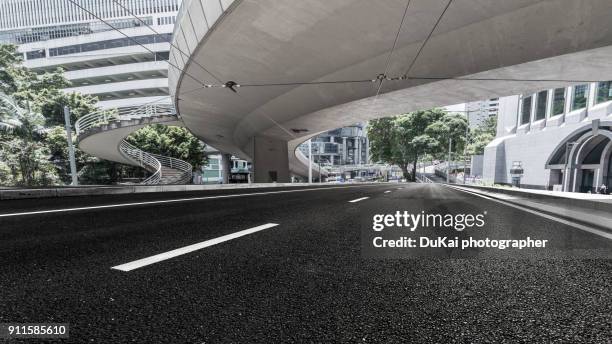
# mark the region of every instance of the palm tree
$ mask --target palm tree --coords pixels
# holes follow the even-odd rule
[[[0,92],[0,130],[11,134],[26,141],[32,141],[44,132],[44,126],[46,119],[42,114],[30,111],[28,104],[28,109],[21,108],[16,100],[12,97]]]
[[[13,97],[0,92],[0,133],[6,133],[1,142],[0,156],[10,170],[15,181],[20,176],[21,183],[28,186],[36,184],[47,184],[52,183],[57,179],[49,159],[49,150],[40,143],[41,137],[45,130],[45,117],[41,114],[30,110],[28,104],[28,109],[23,109]]]

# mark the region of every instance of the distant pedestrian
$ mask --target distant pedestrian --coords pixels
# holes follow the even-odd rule
[[[602,184],[599,188],[598,193],[601,194],[605,194],[603,195],[607,194],[607,186],[604,184]]]

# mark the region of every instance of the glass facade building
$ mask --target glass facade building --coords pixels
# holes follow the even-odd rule
[[[355,165],[361,165],[368,164],[369,159],[368,154],[368,142],[364,124],[356,124],[354,125],[332,130],[312,138],[312,148],[313,160],[315,163],[325,167],[332,166]],[[300,150],[307,158],[309,154],[308,142],[299,145]]]

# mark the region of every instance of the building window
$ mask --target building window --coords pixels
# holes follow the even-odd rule
[[[142,45],[158,43],[163,43],[171,41],[172,34],[168,33],[163,33],[165,34],[140,36],[134,36],[127,38],[122,38],[75,45],[61,47],[49,49],[49,55],[52,57],[78,53],[88,52],[122,47],[138,45]]]
[[[546,112],[548,91],[546,90],[544,91],[540,91],[537,95],[536,112],[535,116],[535,120],[540,120],[545,118],[546,116]]]
[[[210,158],[206,167],[207,170],[217,170],[219,169],[220,159]]]
[[[605,102],[611,100],[612,100],[612,81],[605,81],[607,82],[602,82],[598,83],[597,94],[597,103]]]
[[[565,111],[565,93],[566,89],[564,88],[557,88],[554,90],[553,101],[552,116],[558,115],[564,113]]]
[[[578,109],[585,108],[587,103],[588,95],[588,84],[584,84],[582,85],[578,85],[574,86],[574,89],[572,101],[572,110],[576,110]]]
[[[522,102],[521,117],[521,124],[524,124],[529,123],[531,115],[532,99],[531,95],[527,97],[523,98]]]
[[[46,57],[46,51],[43,49],[39,49],[41,50],[37,50],[26,52],[26,59],[29,60],[44,58]]]

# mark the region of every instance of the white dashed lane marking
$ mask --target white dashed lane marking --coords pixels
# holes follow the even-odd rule
[[[377,185],[362,185],[358,186],[324,187],[290,190],[272,191],[237,194],[221,195],[186,198],[185,198],[139,202],[134,202],[114,204],[100,205],[81,207],[45,210],[29,211],[24,212],[0,214],[0,218],[5,217],[10,217],[57,213],[94,210],[116,208],[136,206],[146,206],[151,205],[172,203],[196,201],[231,198],[259,196],[264,195],[279,194],[301,192],[331,190],[344,189],[358,187],[366,187],[379,186]]]
[[[205,241],[166,252],[149,257],[112,267],[111,269],[119,270],[128,272],[129,271],[156,263],[208,247],[234,239],[270,228],[278,226],[278,224],[273,223],[269,223],[263,225],[222,236],[217,238]]]
[[[354,203],[364,200],[369,199],[369,197],[364,197],[360,198],[349,201],[349,203]]]

